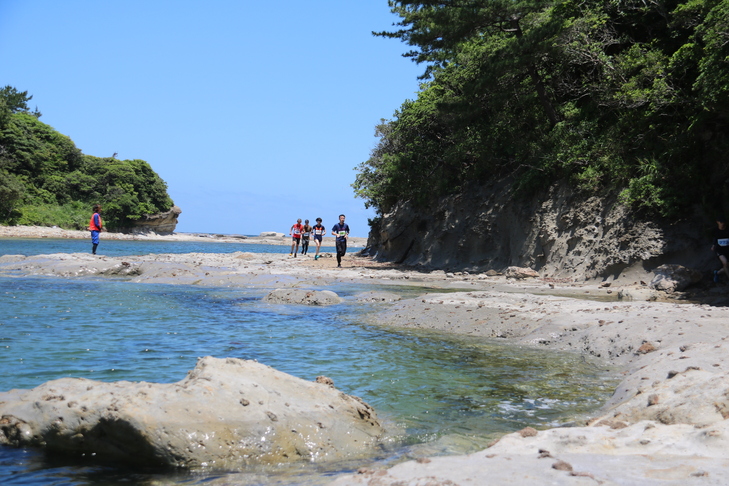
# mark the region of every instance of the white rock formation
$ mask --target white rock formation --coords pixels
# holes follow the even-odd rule
[[[329,380],[321,378],[317,383],[305,381],[253,361],[207,357],[202,359],[183,381],[171,384],[136,382],[107,383],[83,379],[65,378],[48,382],[31,390],[13,390],[0,394],[0,444],[22,447],[33,446],[69,454],[95,454],[97,458],[143,465],[187,467],[209,466],[219,468],[240,467],[252,463],[278,463],[300,460],[313,461],[336,460],[368,453],[384,432],[372,408],[359,399],[336,390]]]

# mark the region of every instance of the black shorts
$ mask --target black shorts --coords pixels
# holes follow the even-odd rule
[[[346,254],[347,248],[347,240],[345,239],[341,240],[337,239],[336,244],[337,255],[342,255],[342,256]]]

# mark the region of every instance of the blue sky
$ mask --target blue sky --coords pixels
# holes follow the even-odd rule
[[[239,1],[227,0],[0,0],[0,85],[11,85],[34,96],[29,106],[44,113],[40,119],[71,138],[86,155],[146,160],[168,184],[169,193],[182,210],[177,231],[252,234],[267,231],[287,232],[296,219],[323,218],[326,226],[332,226],[344,212],[355,236],[367,236],[367,219],[375,214],[353,195],[354,168],[368,157],[376,142],[374,128],[381,118],[389,119],[404,100],[415,98],[423,68],[400,56],[408,47],[399,41],[371,36],[372,31],[389,30],[399,18],[390,12],[386,0]]]

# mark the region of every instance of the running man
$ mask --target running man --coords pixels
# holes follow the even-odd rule
[[[332,235],[336,235],[336,247],[338,268],[341,268],[341,259],[346,254],[347,246],[347,240],[350,230],[349,226],[345,222],[345,214],[339,214],[339,223],[335,224],[332,230]]]
[[[723,267],[714,271],[714,282],[719,282],[722,271],[729,278],[729,229],[726,220],[722,215],[716,219],[717,228],[715,230],[713,243],[711,250],[715,252]]]
[[[308,249],[310,240],[310,235],[312,231],[312,227],[309,225],[309,221],[307,218],[303,227],[303,231],[301,240],[302,248],[302,255],[306,255],[308,253]]]
[[[314,240],[316,245],[316,249],[315,260],[318,260],[320,248],[322,243],[322,239],[326,232],[325,228],[322,224],[322,218],[317,218],[316,221],[317,224],[312,228],[314,237]]]
[[[103,223],[100,215],[102,211],[102,207],[98,204],[93,205],[93,213],[90,220],[89,225],[89,229],[91,233],[92,247],[92,254],[96,256],[96,251],[99,244],[99,235],[103,227]]]
[[[301,239],[301,235],[303,228],[303,224],[302,226],[300,217],[295,224],[291,227],[290,231],[290,235],[292,235],[292,243],[290,255],[296,256],[298,252]],[[296,250],[294,253],[294,246]]]

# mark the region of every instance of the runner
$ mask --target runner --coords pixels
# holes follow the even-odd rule
[[[312,231],[312,227],[309,224],[309,220],[307,219],[303,227],[303,231],[301,240],[302,248],[302,255],[306,255],[308,252],[309,243],[310,239],[310,235]]]
[[[345,222],[345,214],[339,214],[339,222],[333,227],[332,234],[336,236],[336,247],[338,268],[341,268],[341,259],[346,254],[347,248],[347,240],[350,230],[349,226]]]
[[[322,224],[322,218],[317,218],[316,221],[317,224],[312,228],[313,230],[314,240],[316,245],[316,249],[315,260],[318,260],[320,248],[322,243],[322,239],[326,232],[325,228]]]
[[[301,238],[301,233],[303,229],[303,224],[302,226],[300,217],[295,224],[291,227],[290,231],[290,235],[292,235],[292,244],[291,248],[290,257],[292,254],[295,258],[298,252]],[[293,250],[295,246],[296,251]]]
[[[726,220],[723,216],[719,216],[716,221],[717,227],[714,232],[713,244],[711,250],[715,252],[723,267],[714,271],[714,282],[717,283],[720,281],[720,274],[723,273],[729,278],[729,229]]]

